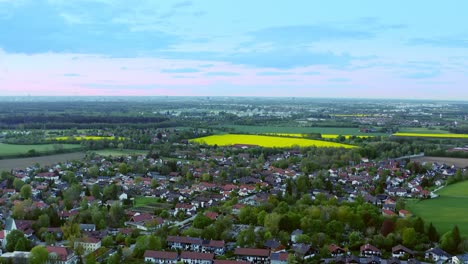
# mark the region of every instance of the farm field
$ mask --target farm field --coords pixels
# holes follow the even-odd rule
[[[39,153],[44,152],[54,151],[54,145],[56,145],[57,144],[52,144],[30,145],[24,145],[8,144],[0,143],[0,156],[7,156],[25,154],[30,150],[34,149],[35,151]],[[79,149],[81,145],[75,144],[60,144],[63,148],[64,149]]]
[[[462,235],[468,235],[468,217],[459,217],[468,210],[468,181],[462,182],[445,187],[437,192],[440,196],[436,198],[424,200],[411,200],[407,202],[407,207],[414,215],[419,216],[427,223],[432,222],[437,229],[440,235],[452,229],[454,225],[458,225],[459,228]]]
[[[297,138],[278,137],[272,136],[251,135],[233,134],[226,134],[224,135],[216,135],[198,138],[190,140],[192,142],[202,144],[224,146],[239,144],[256,145],[264,147],[289,147],[297,145],[297,146],[306,147],[310,146],[323,147],[348,148],[353,148],[356,146],[325,141]]]
[[[450,132],[446,130],[443,130],[439,128],[434,129],[422,128],[407,127],[403,127],[399,129],[399,132],[404,133],[411,133],[430,134],[449,134]]]
[[[307,134],[303,134],[285,133],[268,133],[265,135],[288,137],[304,138],[307,137]],[[339,136],[343,136],[348,139],[352,137],[354,135],[347,135],[329,134],[321,134],[321,137],[327,139],[335,139],[339,137]],[[362,138],[366,138],[373,137],[375,136],[367,136],[369,135],[363,136],[359,135],[355,137]]]
[[[462,167],[460,168],[468,167],[468,159],[464,158],[460,158],[442,157],[433,157],[426,156],[422,157],[414,158],[410,159],[413,161],[421,162],[429,162],[434,163],[434,162],[447,164],[448,165],[454,165],[457,167]]]
[[[52,155],[37,157],[26,158],[4,159],[0,160],[0,171],[9,171],[16,168],[25,168],[32,165],[36,163],[43,165],[49,165],[61,162],[64,162],[74,160],[80,160],[85,156],[85,152],[76,152],[74,153],[68,153]]]
[[[137,150],[125,149],[121,150],[115,149],[106,149],[102,150],[96,150],[95,153],[102,156],[116,156],[135,155],[144,155],[148,154],[148,151],[144,150]]]
[[[445,138],[458,139],[456,138],[463,139],[468,139],[468,134],[452,134],[448,133],[442,134],[444,133],[434,134],[436,133],[431,134],[427,133],[406,133],[398,132],[394,134],[393,135],[393,136],[402,137],[420,137],[439,138]]]
[[[359,128],[341,127],[305,127],[283,126],[285,127],[277,126],[258,126],[236,125],[225,125],[222,127],[230,128],[234,130],[234,132],[239,133],[263,134],[272,133],[300,134],[315,133],[327,134],[342,135],[347,135],[380,136],[384,136],[388,134],[383,133],[368,133],[360,132]]]
[[[51,140],[63,141],[74,140],[78,141],[89,140],[113,140],[117,139],[117,137],[105,136],[61,136],[59,137],[51,138]],[[124,138],[123,137],[119,137],[118,140],[124,140]]]

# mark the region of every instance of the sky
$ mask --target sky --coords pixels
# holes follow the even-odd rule
[[[283,1],[261,0],[133,0],[0,0],[0,96],[274,96],[297,97],[441,99],[468,100],[468,1],[397,0],[387,1],[363,0],[350,1],[336,0],[293,0]]]

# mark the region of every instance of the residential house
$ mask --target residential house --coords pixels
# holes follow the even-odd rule
[[[468,264],[468,253],[466,253],[462,255],[453,256],[451,259],[451,263],[458,264]]]
[[[235,255],[237,260],[244,260],[254,264],[269,264],[270,262],[270,250],[266,249],[248,248],[236,248],[234,252],[234,256]]]
[[[291,240],[294,244],[295,243],[297,242],[297,238],[304,233],[303,232],[303,231],[299,229],[294,230],[291,234]]]
[[[369,244],[365,244],[360,247],[360,256],[366,257],[377,256],[381,256],[381,252],[379,249],[374,246]]]
[[[271,264],[287,264],[288,262],[288,258],[289,254],[286,252],[272,252],[270,256],[271,262]]]
[[[96,226],[93,224],[80,224],[79,227],[81,231],[92,232],[92,231],[96,231]]]
[[[235,260],[214,260],[213,264],[249,264],[251,263],[247,261]]]
[[[146,250],[144,254],[144,258],[145,262],[155,263],[160,264],[173,264],[177,263],[178,257],[178,256],[177,252],[158,251],[150,250]]]
[[[189,264],[212,264],[214,258],[214,254],[212,253],[203,253],[195,252],[183,251],[180,256],[180,260],[184,263]]]
[[[177,215],[178,212],[184,212],[185,214],[192,215],[196,214],[196,209],[198,208],[194,205],[190,204],[178,203],[175,208],[174,215]]]
[[[400,210],[399,211],[399,216],[404,218],[412,216],[411,212],[403,209],[402,209]]]
[[[405,256],[412,257],[413,257],[415,253],[411,250],[401,245],[397,245],[397,246],[392,247],[392,257],[397,258],[401,258]]]
[[[167,242],[168,246],[172,249],[188,250],[191,251],[205,253],[213,253],[217,255],[223,255],[225,252],[225,241],[219,240],[204,240],[200,238],[187,237],[177,236],[167,236]]]
[[[47,246],[46,248],[49,253],[48,262],[46,263],[51,264],[74,264],[78,263],[78,257],[74,254],[72,250],[66,247],[52,246]]]
[[[300,243],[302,244],[295,244],[292,246],[292,250],[294,251],[296,257],[297,257],[303,260],[308,260],[306,259],[312,258],[317,254],[317,250],[310,245],[308,244],[304,244]]]
[[[334,244],[330,244],[332,245],[329,245],[328,249],[332,257],[344,256],[343,255],[345,254],[346,250]]]
[[[93,252],[101,247],[101,240],[93,237],[85,237],[76,240],[74,246],[76,248],[79,246],[83,247],[84,250],[86,254],[92,252]]]
[[[452,256],[443,250],[439,248],[431,248],[425,252],[425,259],[427,259],[436,262],[440,261],[444,262],[451,258],[452,258]]]

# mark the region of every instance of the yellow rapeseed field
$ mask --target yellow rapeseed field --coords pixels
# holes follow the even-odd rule
[[[402,133],[398,132],[394,134],[393,135],[393,136],[406,137],[423,137],[442,138],[452,138],[457,139],[455,138],[464,139],[468,139],[468,134],[432,134],[414,133]]]
[[[355,148],[356,146],[351,145],[332,142],[299,138],[294,138],[271,136],[254,135],[238,134],[227,134],[223,135],[215,135],[198,138],[190,140],[190,142],[202,144],[224,146],[239,144],[253,145],[257,145],[263,147],[289,147],[294,146],[307,147],[311,146],[320,147],[347,148]]]
[[[286,133],[285,133],[267,133],[267,135],[277,136],[284,137],[293,137],[302,138],[307,137],[307,134]],[[339,137],[341,135],[335,134],[321,134],[321,137],[327,139],[335,139]],[[355,137],[360,138],[366,138],[375,137],[373,136],[368,136],[358,135]],[[348,139],[352,137],[352,135],[342,135],[347,139]]]

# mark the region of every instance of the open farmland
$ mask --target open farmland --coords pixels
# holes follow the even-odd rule
[[[424,156],[423,157],[411,158],[411,161],[416,161],[421,163],[426,162],[434,163],[436,162],[440,164],[454,165],[457,167],[463,168],[468,167],[468,159],[464,158],[441,157],[436,157]]]
[[[0,143],[0,157],[3,156],[10,156],[26,154],[31,150],[35,150],[36,153],[41,153],[52,152],[56,150],[56,148],[69,149],[80,149],[80,145],[74,144],[50,144],[30,145],[26,145],[6,144]]]
[[[265,147],[290,147],[294,146],[307,147],[313,146],[318,147],[351,148],[354,148],[355,146],[350,145],[324,141],[307,139],[299,138],[277,137],[273,136],[249,135],[235,134],[227,134],[223,135],[215,135],[193,139],[192,138],[191,142],[202,144],[224,146],[239,144],[254,145]]]
[[[468,139],[468,134],[448,134],[441,133],[437,134],[433,133],[434,134],[424,133],[406,133],[398,132],[394,134],[393,135],[393,136],[402,137],[419,137],[436,138],[440,138],[459,139]]]
[[[266,135],[276,136],[285,137],[289,137],[304,138],[308,137],[308,134],[287,133],[286,133],[267,133]],[[352,137],[354,135],[347,135],[329,134],[321,134],[321,137],[325,139],[335,139],[339,137],[339,136],[343,136],[348,139]],[[358,135],[355,137],[360,138],[365,138],[374,137],[376,136],[372,136],[364,135],[366,136]]]
[[[400,134],[401,133],[410,133],[429,134],[449,134],[450,132],[441,128],[437,128],[433,129],[421,127],[403,127],[399,129]]]
[[[76,152],[74,153],[66,153],[62,154],[52,155],[37,157],[26,158],[4,159],[0,160],[0,171],[9,171],[16,168],[24,168],[38,163],[43,166],[47,165],[51,165],[57,163],[75,160],[81,160],[85,156],[85,152]]]
[[[113,140],[117,139],[117,137],[107,136],[60,136],[62,137],[58,137],[52,138],[52,140],[63,141],[74,141],[72,140],[78,141],[82,141],[95,140],[93,141],[100,140]],[[118,140],[124,140],[124,138],[123,137],[119,137]]]
[[[118,156],[137,155],[144,155],[148,154],[148,151],[144,150],[137,150],[125,149],[121,150],[115,149],[106,149],[102,150],[96,150],[95,153],[102,156]]]
[[[440,196],[436,198],[424,200],[412,200],[407,203],[407,207],[414,215],[419,216],[427,223],[432,222],[441,235],[452,229],[454,225],[458,225],[459,228],[462,235],[468,235],[468,217],[460,217],[462,213],[468,211],[468,181],[462,182],[448,186],[442,189],[437,192]]]
[[[346,135],[352,135],[375,136],[383,136],[388,134],[382,133],[366,133],[362,132],[356,127],[310,127],[280,126],[258,126],[236,125],[222,125],[227,128],[232,129],[237,133],[263,134],[273,133],[296,134],[321,133],[320,134]]]

